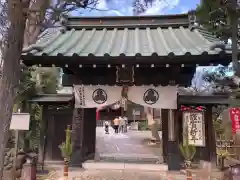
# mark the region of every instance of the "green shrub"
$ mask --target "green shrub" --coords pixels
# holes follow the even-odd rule
[[[71,137],[71,133],[70,126],[68,126],[66,130],[66,138],[65,142],[61,142],[63,143],[59,145],[59,147],[61,151],[62,157],[69,161],[72,153],[72,148]]]
[[[143,121],[139,121],[138,124],[138,130],[143,131],[148,130],[148,124],[146,120],[141,120]]]
[[[195,155],[196,151],[196,147],[192,145],[189,145],[187,142],[186,144],[182,143],[179,145],[179,146],[181,153],[183,156],[185,160],[191,161]]]

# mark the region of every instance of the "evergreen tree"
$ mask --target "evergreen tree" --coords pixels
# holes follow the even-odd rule
[[[212,31],[221,38],[225,40],[226,43],[229,38],[230,38],[232,42],[231,44],[232,56],[232,60],[234,75],[236,75],[236,78],[235,82],[238,81],[240,82],[240,68],[238,60],[238,46],[237,46],[239,39],[239,30],[238,26],[239,16],[239,8],[240,8],[239,4],[237,0],[201,0],[201,1],[197,8],[196,13],[198,21],[206,28],[211,31]],[[227,47],[223,45],[218,44],[212,47],[213,49],[219,47],[225,50]]]
[[[133,13],[134,15],[138,15],[143,13],[146,12],[147,9],[152,6],[154,1],[157,1],[155,0],[134,0],[133,3]]]
[[[197,18],[198,22],[210,31],[213,32],[222,38],[227,38],[231,37],[231,32],[227,31],[225,31],[225,27],[230,25],[230,18],[227,7],[223,5],[224,3],[220,0],[201,0],[199,5],[197,6],[196,11]]]
[[[4,45],[3,50],[3,54],[2,58],[3,60],[2,75],[0,81],[0,103],[1,101],[0,110],[0,145],[0,179],[2,179],[4,163],[4,152],[8,139],[10,122],[13,109],[14,102],[18,94],[21,70],[20,61],[22,50],[24,43],[28,45],[35,42],[42,29],[43,25],[49,26],[53,24],[60,19],[60,17],[63,13],[68,12],[77,8],[83,8],[90,4],[94,4],[97,0],[59,0],[55,1],[47,0],[36,0],[32,1],[28,0],[10,0],[6,1],[1,1],[0,14],[1,12],[0,20],[3,40],[2,41]],[[35,37],[27,43],[25,39],[26,35],[26,31],[28,34],[30,31],[29,37]]]

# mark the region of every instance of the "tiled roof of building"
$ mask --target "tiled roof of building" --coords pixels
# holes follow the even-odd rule
[[[115,17],[101,18],[69,18],[65,26],[66,30],[65,31],[59,30],[50,34],[44,38],[43,37],[35,44],[23,50],[23,55],[29,55],[40,56],[44,55],[51,56],[79,56],[83,57],[90,56],[100,57],[107,56],[113,57],[122,56],[150,56],[154,55],[159,56],[173,56],[196,55],[206,54],[215,55],[221,52],[221,49],[210,50],[210,46],[214,43],[220,42],[217,38],[210,33],[200,28],[189,28],[188,15],[176,15],[174,16],[152,16],[135,18],[137,17],[125,17],[119,18]]]

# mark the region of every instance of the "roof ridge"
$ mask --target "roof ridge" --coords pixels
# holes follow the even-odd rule
[[[65,17],[64,21],[64,25],[65,25],[69,28],[89,28],[93,27],[100,28],[113,28],[117,27],[121,28],[130,27],[132,28],[137,27],[142,27],[149,26],[147,27],[156,26],[160,27],[165,26],[165,27],[174,26],[189,26],[190,21],[189,16],[189,14],[177,14],[179,15],[174,15],[142,16],[123,16],[101,17]]]
[[[81,19],[117,19],[115,20],[120,19],[131,19],[129,20],[136,19],[142,19],[159,18],[167,18],[165,19],[174,18],[179,18],[181,17],[188,18],[189,14],[187,13],[184,13],[180,14],[176,14],[160,15],[148,15],[142,16],[144,15],[138,16],[100,16],[102,17],[98,16],[66,16],[64,17],[68,20]]]

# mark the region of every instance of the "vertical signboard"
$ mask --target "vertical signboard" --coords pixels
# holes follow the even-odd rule
[[[203,147],[205,146],[205,129],[204,116],[204,112],[186,111],[184,112],[183,113],[183,130],[188,132],[185,132],[187,136],[185,138],[187,137],[188,143],[188,144],[196,146]]]

